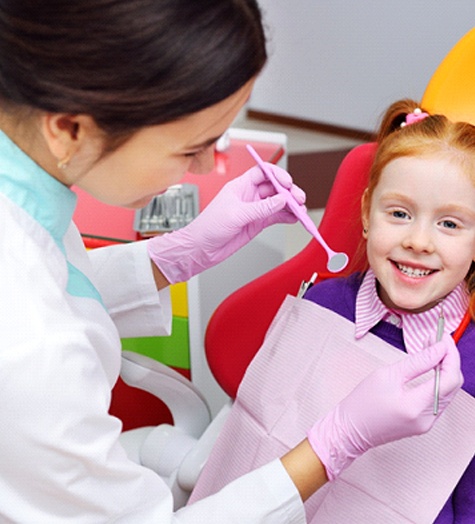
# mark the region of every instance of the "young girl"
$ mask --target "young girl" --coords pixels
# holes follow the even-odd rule
[[[453,123],[441,115],[428,116],[417,109],[417,102],[403,100],[392,105],[383,119],[378,138],[379,145],[370,174],[369,185],[362,198],[362,223],[369,268],[365,274],[355,274],[348,278],[325,282],[309,290],[305,298],[331,309],[355,323],[355,337],[360,340],[369,331],[409,354],[423,350],[431,336],[436,332],[440,315],[445,319],[445,332],[453,334],[461,324],[468,310],[475,312],[475,127],[466,123]],[[436,520],[437,524],[457,522],[467,523],[475,521],[475,461],[472,461]],[[465,391],[475,397],[475,326],[472,320],[457,344],[460,354]]]
[[[357,344],[364,345],[372,335],[409,354],[423,353],[434,338],[444,319],[444,340],[453,344],[448,334],[461,333],[460,325],[468,322],[467,311],[473,312],[475,291],[475,127],[466,123],[453,123],[441,115],[430,116],[420,111],[414,101],[403,100],[392,105],[384,117],[378,137],[378,146],[368,185],[362,199],[362,223],[369,268],[365,273],[354,273],[350,277],[329,279],[310,288],[304,298],[353,323],[350,334]],[[279,346],[276,339],[283,339],[287,324],[270,329],[263,348],[249,368],[240,388],[235,406],[234,422],[250,419],[237,413],[247,410],[247,398],[252,398],[257,403],[283,393],[272,408],[261,407],[255,440],[249,439],[250,425],[245,436],[235,435],[234,445],[244,441],[247,447],[234,452],[223,444],[231,464],[215,484],[211,479],[214,467],[219,461],[219,443],[212,455],[209,466],[198,483],[192,500],[213,491],[242,466],[233,467],[233,459],[252,468],[266,454],[261,449],[272,445],[279,450],[296,435],[282,426],[291,421],[297,428],[305,417],[311,397],[320,394],[324,405],[325,384],[331,385],[331,377],[319,377],[312,373],[317,357],[312,357],[311,347],[305,355],[305,366],[301,359],[292,367],[291,360],[298,360],[298,339],[291,349]],[[473,459],[435,521],[439,524],[475,522],[475,463]],[[458,342],[465,382],[462,389],[475,396],[475,325],[470,321]],[[304,322],[304,308],[295,323],[303,335],[310,329]],[[359,520],[355,513],[351,522],[371,522],[372,515],[365,515]],[[334,374],[346,365],[336,357]],[[314,509],[307,503],[307,518],[311,519]],[[329,342],[329,352],[337,352],[336,343]],[[329,522],[341,522],[328,513]],[[251,407],[251,418],[256,418],[257,410]],[[293,354],[283,363],[282,354]],[[229,437],[224,430],[223,443]],[[333,473],[326,468],[331,481]],[[228,426],[233,427],[232,415]],[[319,434],[316,442],[324,440]],[[285,392],[293,399],[286,400]]]
[[[108,414],[111,392],[120,372],[121,354],[120,336],[167,335],[171,322],[167,284],[187,279],[226,258],[271,223],[296,221],[285,208],[285,199],[276,194],[257,168],[228,184],[213,203],[188,228],[145,242],[87,252],[72,221],[76,198],[70,187],[74,184],[105,203],[138,208],[188,172],[205,173],[213,168],[214,146],[249,97],[255,78],[266,61],[265,38],[259,9],[255,0],[91,0],[59,1],[0,0],[0,8],[0,300],[0,450],[0,522],[90,523],[115,522],[151,523],[304,522],[302,501],[326,482],[324,467],[307,439],[290,452],[202,503],[173,512],[172,492],[156,473],[129,460],[119,442],[121,422]],[[409,364],[417,375],[442,362],[442,399],[448,403],[460,385],[457,362],[448,348],[435,344],[429,359],[413,358]],[[358,426],[374,428],[368,447],[400,438],[397,421],[401,415],[394,397],[380,408],[390,415],[383,429],[366,414],[359,417]],[[423,388],[416,389],[418,408],[403,436],[426,432],[435,421],[424,412],[428,402]],[[374,378],[350,398],[373,397],[378,407],[385,391]],[[391,368],[399,386],[404,385],[407,364]],[[282,181],[303,205],[304,196],[286,175]],[[357,410],[347,403],[340,408],[349,414]],[[349,429],[338,448],[352,435]],[[321,428],[338,423],[322,421]]]

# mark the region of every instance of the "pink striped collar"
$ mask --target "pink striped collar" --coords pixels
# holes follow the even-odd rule
[[[357,295],[356,304],[355,335],[357,339],[361,338],[382,320],[392,323],[402,328],[405,346],[408,354],[422,350],[437,331],[437,325],[440,314],[440,306],[438,305],[423,313],[411,314],[388,308],[384,305],[378,295],[376,285],[376,279],[373,271],[369,269],[365,275]],[[445,332],[453,333],[460,324],[469,304],[469,298],[465,282],[461,282],[443,301],[443,312],[445,320]]]

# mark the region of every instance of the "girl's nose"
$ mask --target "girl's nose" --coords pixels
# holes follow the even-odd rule
[[[214,149],[214,145],[212,145],[199,153],[199,154],[195,156],[190,166],[189,171],[195,174],[206,174],[213,170],[215,163]]]
[[[434,246],[431,228],[422,224],[413,224],[408,230],[403,242],[403,247],[418,253],[430,253],[434,251]]]

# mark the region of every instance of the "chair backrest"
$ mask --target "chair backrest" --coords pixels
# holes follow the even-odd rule
[[[475,28],[473,28],[458,41],[442,61],[432,76],[422,97],[421,106],[431,114],[442,114],[453,121],[464,121],[475,125],[475,98],[474,94],[475,72]]]
[[[326,268],[327,257],[325,252],[317,241],[312,239],[302,251],[286,262],[237,290],[220,304],[210,319],[205,336],[205,348],[209,366],[217,381],[230,397],[235,398],[239,384],[247,367],[262,343],[269,326],[283,300],[287,294],[296,294],[303,280],[308,280],[314,272],[319,272],[319,278],[327,278],[329,274]],[[323,237],[333,250],[346,252],[355,263],[351,263],[348,272],[363,268],[365,261],[363,257],[358,263],[354,258],[361,240],[360,200],[367,183],[368,175],[376,147],[374,143],[359,145],[349,152],[338,169],[319,229]]]

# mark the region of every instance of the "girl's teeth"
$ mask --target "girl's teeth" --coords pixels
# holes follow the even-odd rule
[[[434,271],[429,269],[423,270],[424,269],[413,268],[399,264],[397,264],[398,269],[407,276],[415,278],[419,278],[424,277],[432,273]]]

